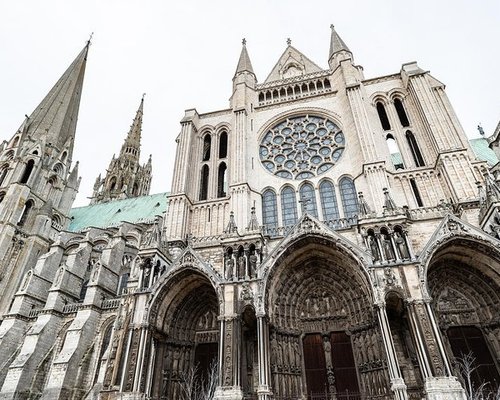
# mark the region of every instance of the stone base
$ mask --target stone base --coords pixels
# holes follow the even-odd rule
[[[268,400],[272,399],[273,394],[271,390],[270,390],[268,386],[259,386],[257,390],[258,400]]]
[[[426,400],[466,400],[466,396],[464,390],[459,382],[456,377],[434,377],[430,378],[427,378],[425,382],[425,388],[427,395]]]
[[[99,395],[98,399],[101,400],[144,400],[146,399],[146,395],[144,393],[136,392],[101,392]]]
[[[241,387],[237,386],[232,386],[230,387],[224,386],[220,387],[217,387],[216,392],[215,390],[214,400],[242,400],[243,398],[243,393]]]

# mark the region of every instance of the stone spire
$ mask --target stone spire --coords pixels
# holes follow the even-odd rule
[[[29,135],[35,140],[39,140],[45,138],[46,142],[51,144],[61,149],[67,142],[73,142],[75,134],[81,96],[86,65],[87,56],[90,45],[90,40],[85,46],[61,77],[30,116],[26,118],[19,130],[21,133]]]
[[[331,25],[331,36],[329,54],[328,60],[329,64],[332,69],[336,68],[341,60],[352,59],[352,53],[348,47],[335,30],[334,25]]]
[[[235,74],[235,78],[238,74],[245,72],[251,73],[255,76],[248,52],[246,46],[246,39],[242,39],[242,48],[240,56]]]
[[[136,112],[136,115],[131,126],[123,145],[121,149],[120,156],[127,154],[134,158],[138,160],[140,156],[140,147],[142,128],[142,123],[144,103],[144,98],[145,94],[143,94],[139,107]]]
[[[105,178],[101,179],[101,175],[96,179],[93,190],[91,204],[107,202],[114,200],[148,195],[149,193],[152,176],[152,167],[151,156],[146,164],[140,166],[140,153],[144,99],[143,95],[132,124],[125,139],[118,157],[113,156],[108,168]]]

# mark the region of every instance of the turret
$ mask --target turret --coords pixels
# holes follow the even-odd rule
[[[339,66],[341,61],[348,60],[354,61],[352,53],[348,47],[335,30],[334,25],[331,25],[331,36],[329,54],[328,62],[331,70],[335,70]]]

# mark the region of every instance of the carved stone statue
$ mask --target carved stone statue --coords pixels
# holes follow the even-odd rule
[[[250,254],[249,259],[249,275],[251,278],[255,278],[256,277],[257,265],[258,258],[256,254],[254,252]]]
[[[385,256],[386,260],[391,261],[389,260],[394,260],[395,258],[394,250],[391,242],[390,237],[388,234],[383,234],[382,237],[382,243]]]
[[[368,237],[369,244],[373,259],[374,262],[379,261],[380,261],[380,254],[379,250],[375,237],[371,236]]]
[[[410,256],[408,247],[405,239],[401,233],[402,232],[396,231],[394,234],[394,238],[396,246],[399,252],[400,256],[402,260],[409,259],[410,259]]]
[[[226,279],[230,280],[233,279],[234,261],[232,256],[230,255],[228,255],[226,261]]]
[[[244,255],[240,255],[238,258],[238,272],[237,274],[238,280],[244,279],[245,277],[245,257]]]

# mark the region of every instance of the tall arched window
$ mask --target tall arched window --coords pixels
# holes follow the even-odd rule
[[[269,189],[264,192],[262,196],[262,200],[263,204],[262,203],[263,225],[269,230],[277,229],[278,223],[277,206],[276,195],[274,191]]]
[[[218,198],[225,197],[226,197],[227,193],[227,173],[226,175],[227,169],[226,165],[223,161],[219,166],[218,171],[218,179],[217,196]]]
[[[28,217],[30,211],[33,206],[33,202],[32,200],[28,200],[25,204],[23,211],[17,225],[22,226],[24,225]]]
[[[377,102],[376,106],[379,118],[383,129],[386,130],[390,130],[391,128],[389,120],[383,103],[381,102]]]
[[[356,195],[356,191],[354,183],[351,178],[345,177],[341,179],[339,184],[344,213],[346,218],[351,218],[357,215],[358,211],[358,204]]]
[[[34,160],[32,159],[30,159],[26,165],[24,172],[21,179],[20,183],[27,183],[30,176],[32,172],[34,165]]]
[[[201,172],[200,185],[199,200],[207,200],[208,196],[208,192],[209,174],[209,169],[208,165],[203,165]]]
[[[396,141],[392,135],[388,134],[386,138],[386,142],[388,147],[391,158],[391,160],[396,170],[400,169],[404,169],[404,165],[401,153],[398,145]]]
[[[318,218],[317,206],[316,201],[314,189],[312,185],[308,183],[305,184],[300,187],[300,200],[302,207],[302,213],[306,212],[314,216],[314,217]]]
[[[206,134],[203,141],[202,161],[207,161],[210,159],[211,147],[211,136],[208,134]]]
[[[403,127],[407,127],[410,125],[409,122],[405,109],[401,100],[397,98],[395,99],[394,100],[394,105],[396,109],[400,122]]]
[[[219,141],[219,158],[226,158],[227,156],[228,138],[227,131],[226,133],[225,131],[221,133]]]
[[[333,184],[329,181],[323,181],[320,185],[320,198],[322,207],[323,217],[325,221],[330,221],[339,219],[339,215],[338,206],[336,198],[335,191]]]
[[[406,130],[406,137],[416,166],[420,167],[425,165],[425,163],[417,143],[415,137],[412,132],[408,130],[407,132]]]
[[[294,225],[297,221],[297,210],[295,190],[288,186],[282,190],[281,194],[282,214],[283,220],[283,224],[285,227]]]
[[[7,164],[2,167],[0,174],[0,186],[2,186],[5,180],[6,176],[8,172],[9,165]]]
[[[116,178],[114,177],[113,176],[110,180],[109,189],[110,191],[114,191],[116,187]]]

